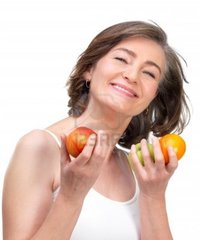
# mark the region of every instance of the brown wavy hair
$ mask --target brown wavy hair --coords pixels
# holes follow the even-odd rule
[[[180,134],[189,122],[190,116],[190,112],[188,104],[188,98],[183,88],[184,82],[188,83],[185,77],[181,62],[181,60],[185,61],[179,54],[168,45],[167,40],[167,35],[157,24],[140,21],[130,21],[128,22],[122,22],[109,27],[98,34],[91,42],[85,51],[80,55],[76,65],[70,75],[67,83],[69,99],[68,105],[69,109],[69,115],[75,117],[80,116],[87,107],[89,90],[85,85],[84,73],[93,66],[116,45],[123,40],[130,37],[144,37],[152,40],[158,43],[162,48],[165,54],[166,60],[166,69],[163,77],[159,84],[157,94],[153,101],[149,104],[148,111],[145,110],[138,115],[133,117],[130,123],[119,141],[119,145],[130,148],[131,144],[139,142],[143,138],[147,138],[150,132],[159,137],[171,132],[176,132]]]

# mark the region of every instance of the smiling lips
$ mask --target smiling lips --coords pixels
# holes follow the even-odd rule
[[[124,85],[119,83],[111,83],[111,86],[117,91],[129,97],[138,97],[138,94],[137,96],[136,92]]]

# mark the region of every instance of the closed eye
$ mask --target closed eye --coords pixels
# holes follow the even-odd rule
[[[127,63],[126,59],[119,57],[115,57],[115,59],[125,63]]]
[[[142,72],[148,75],[154,79],[156,78],[154,74],[148,71],[144,71]]]

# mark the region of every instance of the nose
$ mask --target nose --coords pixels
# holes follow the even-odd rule
[[[122,77],[126,80],[132,83],[137,83],[139,79],[139,71],[136,71],[138,70],[132,67],[128,67],[130,68],[126,68],[122,73]]]

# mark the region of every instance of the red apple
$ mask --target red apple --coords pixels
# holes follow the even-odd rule
[[[68,152],[71,156],[76,157],[81,153],[86,144],[88,139],[91,134],[96,134],[92,129],[85,127],[79,127],[74,130],[66,137],[66,141],[65,141]]]

